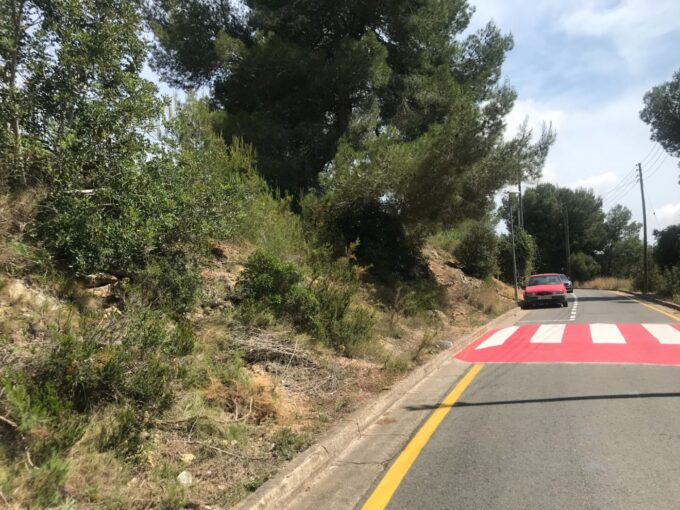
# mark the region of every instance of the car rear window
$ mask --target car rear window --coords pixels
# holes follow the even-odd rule
[[[528,286],[544,285],[553,284],[560,284],[561,282],[560,277],[556,276],[537,276],[533,277],[530,277],[528,281]]]

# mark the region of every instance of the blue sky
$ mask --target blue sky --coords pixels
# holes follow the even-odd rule
[[[627,206],[640,222],[642,217],[640,191],[631,171],[637,162],[642,162],[646,188],[649,231],[680,222],[680,193],[678,160],[667,155],[651,141],[648,127],[639,118],[644,93],[653,86],[671,78],[673,71],[680,68],[680,0],[471,0],[476,8],[472,29],[479,28],[492,19],[502,30],[513,34],[515,45],[504,66],[504,73],[520,96],[508,122],[510,132],[526,117],[538,130],[542,121],[552,122],[559,134],[546,164],[543,180],[570,187],[583,186],[603,195],[606,210],[617,203]]]

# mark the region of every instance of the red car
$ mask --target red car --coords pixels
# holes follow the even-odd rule
[[[530,275],[524,290],[524,299],[522,305],[522,309],[540,304],[557,304],[566,307],[568,306],[567,299],[567,290],[559,274],[555,273],[547,273],[543,274]]]

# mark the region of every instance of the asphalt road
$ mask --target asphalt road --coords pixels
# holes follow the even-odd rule
[[[401,480],[387,507],[391,509],[667,509],[680,507],[680,367],[601,363],[486,363],[431,436]],[[632,324],[677,324],[674,319],[618,294],[577,289],[571,307],[533,310],[521,319],[521,324]]]
[[[668,323],[673,321],[669,318],[642,305],[637,301],[625,295],[614,292],[605,291],[577,289],[575,293],[568,295],[569,307],[565,308],[551,306],[547,307],[532,309],[517,324],[538,324],[552,322],[601,323]],[[573,309],[576,308],[575,320],[570,321]]]

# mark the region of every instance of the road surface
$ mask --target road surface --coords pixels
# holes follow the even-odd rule
[[[450,395],[448,404],[427,404],[411,406],[415,413],[428,406],[434,414],[355,506],[359,509],[621,509],[680,509],[680,313],[658,311],[616,292],[576,290],[569,307],[532,310],[513,326],[489,332],[457,356],[470,363],[471,371]]]

